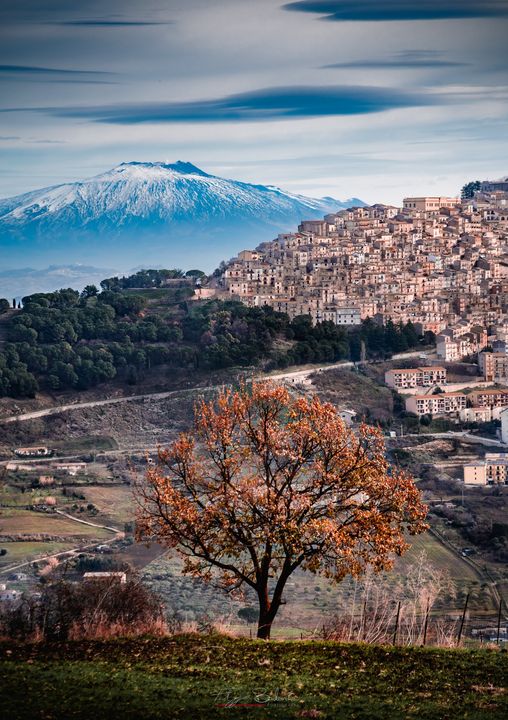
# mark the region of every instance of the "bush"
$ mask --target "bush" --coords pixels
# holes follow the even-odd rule
[[[242,607],[238,612],[238,617],[247,623],[255,623],[258,621],[259,611],[254,607]]]
[[[46,640],[56,640],[104,638],[122,635],[163,634],[166,630],[161,599],[135,578],[122,585],[115,577],[107,579],[73,583],[61,581],[44,586],[40,597],[24,597],[20,603],[4,608],[0,617],[0,634],[19,639],[39,638]]]

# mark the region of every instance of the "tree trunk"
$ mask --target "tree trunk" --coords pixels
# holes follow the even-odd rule
[[[260,613],[258,622],[257,639],[269,640],[271,631],[272,619],[269,618],[269,613]]]
[[[287,558],[285,564],[277,583],[271,601],[269,600],[268,585],[268,578],[263,578],[257,589],[259,604],[259,613],[257,637],[259,639],[269,640],[270,638],[272,624],[282,602],[282,594],[286,583],[293,569]]]
[[[258,623],[257,639],[269,640],[270,638],[272,624],[281,603],[281,599],[278,593],[270,601],[268,595],[268,589],[266,588],[258,593],[260,609]]]

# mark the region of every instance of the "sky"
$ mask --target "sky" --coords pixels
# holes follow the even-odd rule
[[[286,3],[274,0],[0,0],[0,198],[98,174],[124,161],[190,161],[207,172],[248,182],[268,184],[312,196],[359,197],[366,201],[399,204],[406,194],[454,195],[467,180],[494,178],[508,174],[508,0],[302,0]]]

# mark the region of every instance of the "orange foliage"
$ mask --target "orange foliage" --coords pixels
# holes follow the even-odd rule
[[[137,521],[138,540],[154,539],[178,550],[185,558],[185,571],[210,581],[214,568],[223,587],[232,590],[248,585],[257,593],[260,606],[259,637],[269,637],[271,624],[280,605],[286,580],[299,567],[339,581],[348,574],[359,575],[370,565],[379,570],[391,567],[393,557],[405,551],[404,531],[414,534],[424,531],[426,511],[412,478],[403,470],[388,465],[382,436],[378,429],[362,424],[357,434],[346,427],[334,406],[315,397],[294,399],[285,387],[264,382],[236,391],[224,389],[214,403],[201,400],[195,408],[195,431],[182,434],[170,448],[159,451],[159,465],[148,469],[145,481],[138,486],[140,505]]]

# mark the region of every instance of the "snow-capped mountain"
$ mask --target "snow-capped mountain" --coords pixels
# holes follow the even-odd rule
[[[83,181],[53,186],[0,201],[0,250],[11,266],[29,255],[31,263],[104,262],[126,267],[136,263],[162,262],[167,266],[198,266],[208,270],[242,249],[272,238],[277,232],[294,230],[301,219],[317,219],[328,213],[362,202],[356,198],[343,202],[328,198],[316,199],[289,193],[272,186],[255,185],[213,176],[185,161],[172,164],[157,162],[135,162],[123,163],[107,172]]]

